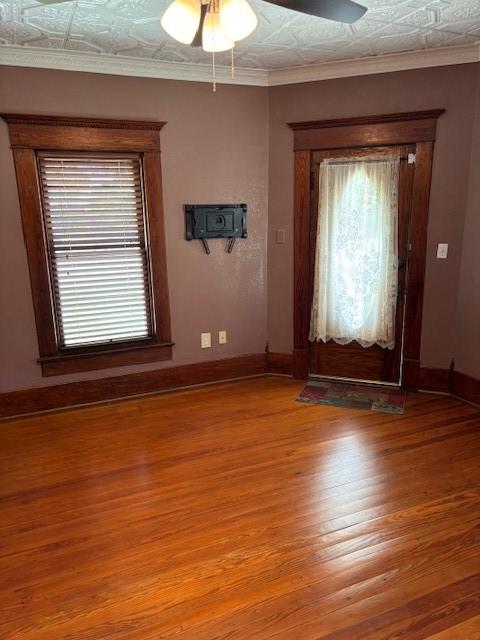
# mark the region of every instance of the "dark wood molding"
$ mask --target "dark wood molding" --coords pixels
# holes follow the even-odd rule
[[[43,125],[9,124],[10,144],[12,149],[29,149],[49,151],[67,150],[72,151],[113,152],[131,152],[160,151],[160,140],[158,131],[133,130],[129,131],[125,129],[104,129],[89,127],[77,127]]]
[[[311,221],[315,214],[312,210],[312,170],[314,153],[322,150],[359,148],[415,144],[416,162],[413,179],[409,244],[411,249],[407,279],[407,304],[405,314],[405,342],[402,378],[405,388],[412,390],[418,389],[420,378],[420,347],[427,240],[427,229],[433,150],[437,120],[444,109],[419,112],[413,112],[331,120],[294,123],[288,124],[294,131],[295,171],[294,194],[294,351],[293,368],[295,377],[304,378],[308,375],[309,345],[308,340],[313,271],[310,259]]]
[[[286,123],[291,129],[296,130],[316,129],[338,127],[386,123],[405,121],[412,121],[438,118],[446,111],[443,109],[431,110],[409,112],[403,112],[388,114],[381,114],[335,119],[329,119],[314,121],[309,121]]]
[[[404,326],[404,359],[411,364],[404,371],[403,378],[405,388],[409,390],[418,390],[419,376],[421,336],[423,309],[424,281],[425,274],[427,247],[427,233],[431,182],[433,158],[433,142],[421,142],[416,145],[416,161],[413,182],[412,204],[409,239],[410,246],[408,263],[406,304]],[[413,370],[413,362],[417,362],[417,371]]]
[[[308,378],[309,368],[309,350],[307,349],[294,348],[293,353],[293,378],[301,380],[305,380]]]
[[[450,391],[450,385],[451,373],[449,369],[428,368],[422,367],[419,370],[419,375],[418,388],[421,390],[448,394]]]
[[[266,357],[263,353],[166,368],[119,376],[9,392],[0,394],[0,418],[8,417],[113,400],[175,389],[184,387],[266,374]]]
[[[143,166],[145,201],[149,246],[155,327],[155,332],[158,337],[158,342],[170,342],[171,333],[169,295],[167,269],[162,180],[161,163],[161,153],[157,152],[144,152],[143,157]]]
[[[2,113],[0,116],[9,124],[48,125],[57,126],[80,127],[114,129],[160,131],[167,122],[136,120],[114,119],[79,117],[24,114]]]
[[[267,373],[290,376],[293,375],[293,354],[289,353],[267,352]]]
[[[25,243],[27,252],[42,374],[48,376],[172,359],[172,348],[163,207],[160,144],[159,130],[164,123],[103,120],[8,114],[3,116],[8,124],[14,159]],[[37,163],[37,152],[45,149],[63,152],[91,151],[97,153],[114,153],[128,151],[138,154],[142,162],[152,304],[154,312],[154,331],[147,350],[143,341],[136,352],[132,343],[117,344],[113,349],[102,346],[92,355],[93,349],[82,349],[79,353],[70,351],[68,355],[57,345],[53,298],[42,215],[42,205]]]
[[[42,221],[41,200],[35,153],[32,149],[15,149],[13,153],[23,230],[24,239],[27,255],[39,351],[41,356],[52,356],[57,353],[56,334],[51,288],[45,244],[44,229]]]
[[[480,379],[478,379],[458,371],[453,371],[452,377],[451,394],[461,399],[480,406]]]
[[[409,391],[414,391],[418,390],[419,386],[420,376],[420,358],[414,358],[412,359],[404,358],[402,364],[402,387]]]
[[[108,119],[76,118],[57,116],[41,116],[17,114],[1,114],[0,116],[8,123],[10,142],[12,149],[54,150],[68,151],[123,152],[133,152],[160,151],[160,130],[167,123],[159,122],[133,121]]]
[[[284,353],[268,353],[240,356],[226,359],[167,368],[94,380],[82,381],[38,388],[13,391],[0,394],[0,418],[4,418],[95,403],[114,401],[119,399],[178,389],[183,387],[261,375],[268,373],[291,375],[294,367],[294,354]],[[452,378],[452,394],[461,399],[480,405],[480,380],[455,371]],[[450,370],[423,368],[419,368],[419,388],[426,391],[449,393]]]
[[[288,124],[294,130],[294,150],[310,150],[333,149],[406,144],[435,140],[436,130],[437,119],[445,110],[431,110],[429,111],[369,116],[354,118],[294,123]]]
[[[171,360],[173,343],[152,342],[147,345],[134,344],[126,347],[81,351],[76,353],[64,352],[58,355],[38,359],[42,368],[42,375],[46,377],[78,372],[97,370],[114,367],[148,363],[167,360]]]
[[[294,211],[294,333],[293,370],[294,378],[305,379],[308,374],[308,341],[310,308],[311,278],[310,251],[310,218],[311,196],[311,151],[295,151]]]

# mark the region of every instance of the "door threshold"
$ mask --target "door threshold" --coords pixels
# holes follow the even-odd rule
[[[322,375],[309,373],[308,378],[310,379],[321,380],[329,382],[344,382],[361,384],[373,386],[401,388],[401,383],[397,383],[384,381],[379,381],[363,379],[335,376],[324,376]]]

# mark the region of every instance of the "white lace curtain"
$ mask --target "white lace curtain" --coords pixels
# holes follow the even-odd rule
[[[320,164],[319,204],[313,301],[309,337],[311,341],[334,341],[342,345],[355,341],[365,347],[377,344],[383,348],[393,349],[395,341],[395,317],[397,294],[398,262],[397,243],[399,158],[382,156],[374,158],[327,159]]]

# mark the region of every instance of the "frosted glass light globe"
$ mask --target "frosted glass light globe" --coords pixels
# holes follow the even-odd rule
[[[236,41],[244,39],[254,31],[258,23],[257,17],[247,0],[220,0],[220,5],[219,9],[221,26],[225,35],[229,40]]]
[[[161,20],[161,24],[167,33],[179,42],[186,44],[191,44],[198,29],[200,18],[200,0],[174,0],[174,2],[168,7]]]
[[[209,11],[206,15],[202,33],[202,47],[207,52],[219,52],[228,50],[233,48],[234,42],[226,37],[221,25],[219,13]]]

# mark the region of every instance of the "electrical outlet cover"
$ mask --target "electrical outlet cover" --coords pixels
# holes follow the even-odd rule
[[[437,247],[437,258],[440,259],[447,259],[448,255],[448,244],[444,243],[439,243]]]

